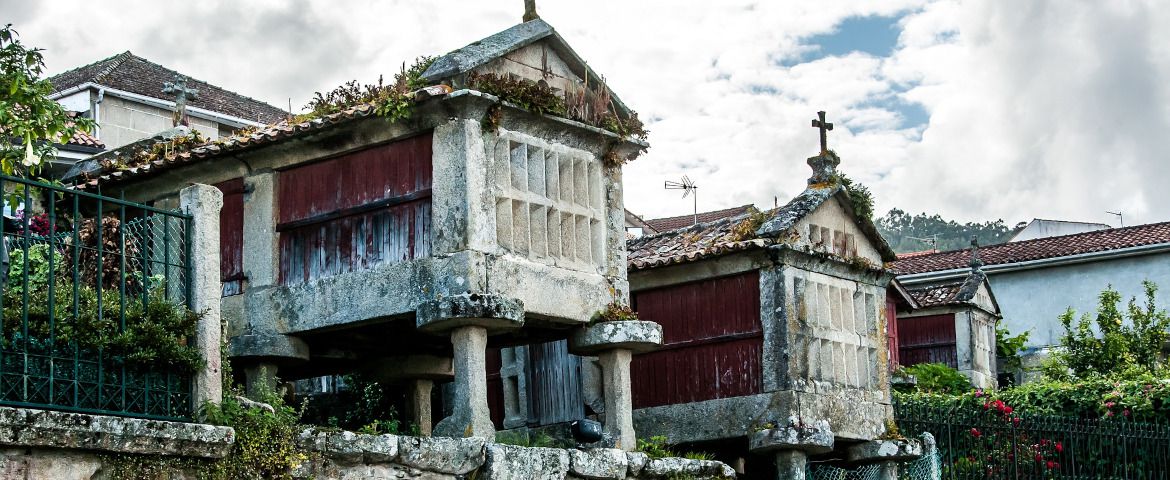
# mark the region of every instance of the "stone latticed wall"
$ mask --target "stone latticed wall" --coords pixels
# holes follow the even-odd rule
[[[540,262],[565,268],[596,273],[605,272],[607,227],[603,179],[600,161],[587,152],[547,142],[524,133],[500,130],[493,153],[492,169],[495,176],[497,243],[506,251]]]

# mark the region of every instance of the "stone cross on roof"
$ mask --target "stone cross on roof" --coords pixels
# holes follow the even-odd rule
[[[971,244],[971,258],[969,261],[969,265],[972,271],[979,271],[984,264],[984,262],[979,258],[978,251],[979,245],[977,236],[972,236],[970,244]]]
[[[828,151],[827,144],[827,131],[833,130],[835,124],[826,122],[826,112],[824,111],[817,112],[819,119],[813,119],[811,125],[814,127],[819,129],[820,141],[820,151],[823,153]]]
[[[165,82],[161,93],[174,94],[176,98],[175,102],[173,118],[173,126],[188,125],[188,119],[186,113],[186,104],[188,99],[196,99],[199,90],[187,88],[187,78],[181,75],[176,75],[173,82]]]

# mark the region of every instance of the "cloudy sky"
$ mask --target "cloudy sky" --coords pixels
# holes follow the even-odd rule
[[[1004,219],[1010,223],[1035,217],[1118,223],[1107,211],[1123,211],[1127,224],[1170,221],[1170,9],[1150,1],[964,0],[749,1],[601,0],[538,1],[539,11],[648,123],[652,150],[626,168],[627,207],[647,217],[687,214],[692,206],[662,184],[686,174],[700,184],[699,209],[708,210],[752,203],[766,207],[800,192],[809,173],[804,160],[817,151],[817,134],[808,123],[819,109],[837,124],[829,143],[843,158],[842,170],[873,189],[881,213],[895,206],[913,212],[928,211],[961,220]],[[127,50],[195,77],[279,106],[302,107],[313,94],[351,79],[371,81],[421,54],[441,54],[519,22],[522,0],[268,1],[201,0],[196,2],[0,0],[1,21],[12,22],[28,44],[45,48],[49,71],[55,73]]]

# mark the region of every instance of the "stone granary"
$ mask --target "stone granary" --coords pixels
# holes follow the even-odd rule
[[[908,366],[923,363],[943,363],[957,369],[971,380],[973,386],[981,388],[993,388],[997,386],[996,349],[996,326],[1001,317],[998,305],[982,268],[982,262],[978,257],[977,246],[973,246],[969,275],[958,281],[941,281],[915,285],[905,290],[914,302],[900,303],[897,315],[898,358],[901,365]]]
[[[641,436],[665,435],[671,443],[699,443],[730,460],[741,456],[745,473],[754,478],[768,477],[774,460],[779,478],[803,478],[806,456],[865,461],[865,454],[849,454],[847,450],[883,436],[892,417],[888,375],[887,287],[892,277],[882,266],[895,257],[870,220],[857,215],[846,190],[840,184],[834,167],[840,162],[834,153],[826,150],[808,160],[815,170],[806,190],[779,209],[750,213],[636,239],[628,243],[632,305],[642,317],[662,324],[664,339],[662,350],[635,356],[632,369],[636,428]],[[768,457],[747,455],[745,447]]]
[[[362,104],[306,121],[279,124],[217,142],[142,159],[135,151],[116,150],[83,165],[82,188],[124,193],[126,199],[174,206],[177,190],[193,182],[217,185],[225,196],[222,216],[224,308],[230,355],[252,386],[271,383],[273,374],[292,379],[365,370],[408,383],[412,390],[414,422],[429,433],[432,381],[455,378],[447,407],[453,413],[434,427],[435,435],[492,437],[485,377],[485,349],[539,343],[579,335],[578,348],[601,356],[605,371],[606,430],[620,447],[634,448],[628,402],[630,352],[655,341],[656,326],[644,321],[615,326],[615,331],[585,328],[592,316],[610,303],[628,301],[621,163],[635,158],[647,145],[639,139],[568,118],[606,118],[605,126],[637,119],[547,23],[536,18],[436,59],[419,79],[431,86],[409,93],[409,115],[391,120],[376,113],[378,104]],[[494,95],[469,88],[486,77],[497,82],[526,81],[566,101],[566,116],[530,112]],[[599,111],[579,99],[607,98]]]

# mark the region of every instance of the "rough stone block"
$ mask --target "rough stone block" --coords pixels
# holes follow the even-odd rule
[[[279,358],[288,360],[303,361],[309,359],[309,347],[302,339],[286,335],[273,333],[265,335],[253,334],[235,336],[229,339],[229,354],[234,358]]]
[[[847,450],[847,459],[854,462],[870,463],[889,461],[902,462],[916,459],[922,456],[923,452],[922,440],[914,439],[898,439],[894,440],[874,440],[854,445]]]
[[[627,472],[628,460],[626,453],[618,449],[601,449],[579,450],[569,450],[570,460],[570,470],[573,474],[584,478],[600,480],[624,478]]]
[[[513,329],[521,327],[524,322],[524,306],[519,300],[489,294],[467,293],[424,302],[418,306],[416,314],[416,324],[418,329],[431,332],[442,332],[463,326],[481,326],[493,331]]]
[[[198,424],[173,422],[18,408],[0,407],[0,444],[29,448],[44,447],[124,453],[181,456],[188,457],[221,458],[229,452],[235,440],[235,432],[232,428]]]
[[[399,462],[407,466],[435,472],[459,475],[468,473],[482,466],[485,461],[485,441],[481,438],[415,437],[404,437],[399,437]]]
[[[298,444],[303,448],[310,451],[321,453],[333,461],[345,464],[354,464],[361,463],[374,464],[389,463],[397,459],[399,444],[399,438],[394,435],[373,435],[361,434],[347,431],[331,432],[324,432],[313,429],[304,429],[298,439]]]
[[[799,450],[811,454],[818,454],[832,451],[834,444],[834,437],[828,423],[822,420],[810,425],[788,426],[768,429],[755,432],[749,438],[749,450],[754,453],[762,453],[780,450]]]
[[[632,320],[630,321],[619,321],[601,322],[581,328],[575,331],[569,342],[571,352],[580,355],[592,355],[604,350],[625,349],[637,353],[650,351],[662,344],[662,326],[652,321]]]
[[[531,448],[497,444],[489,444],[486,448],[485,480],[560,480],[564,478],[569,469],[570,461],[568,451],[563,449],[547,448]]]
[[[647,454],[639,452],[627,452],[626,455],[628,464],[627,469],[629,476],[635,476],[639,475],[646,465],[651,461]]]
[[[651,459],[641,471],[639,477],[659,478],[735,478],[734,470],[722,462],[706,460],[695,460],[671,457],[665,458]]]

